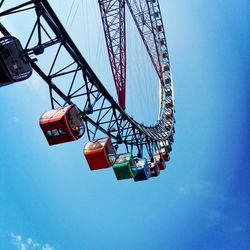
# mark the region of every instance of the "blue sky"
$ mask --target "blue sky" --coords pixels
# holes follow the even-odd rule
[[[175,89],[176,109],[176,128],[175,141],[167,169],[157,178],[153,178],[146,182],[117,181],[111,169],[91,173],[81,152],[87,137],[76,142],[52,147],[48,146],[38,125],[40,115],[50,108],[47,86],[35,75],[24,83],[16,84],[0,89],[1,128],[0,133],[0,232],[0,249],[7,250],[19,249],[23,250],[36,249],[50,250],[115,249],[135,250],[140,249],[181,250],[192,249],[245,250],[250,248],[249,236],[250,232],[249,219],[250,214],[248,141],[249,137],[249,51],[249,20],[250,6],[248,0],[234,1],[184,1],[160,1],[167,37]],[[80,24],[74,22],[70,32],[87,59],[110,91],[114,91],[109,70],[99,58],[105,61],[104,39],[100,25],[98,5],[90,0],[85,0],[82,5],[82,11],[86,12],[82,21],[83,35],[76,31]],[[138,109],[133,111],[128,107],[136,118],[147,123],[154,123],[151,119],[158,109],[155,93],[151,98],[143,98],[139,100]],[[53,1],[53,6],[65,24],[71,1],[64,5],[58,1]],[[139,90],[144,88],[144,82],[154,80],[155,75],[139,76],[140,82],[134,87]],[[132,83],[128,83],[130,89],[129,106],[138,100],[136,91],[131,90]],[[22,38],[18,24],[8,21],[9,28]],[[146,68],[143,59],[131,57],[131,65],[139,63]],[[145,87],[145,97],[155,87]],[[143,109],[145,102],[150,105],[147,115]],[[92,32],[87,34],[87,26],[91,27]],[[133,29],[128,38],[133,39]]]

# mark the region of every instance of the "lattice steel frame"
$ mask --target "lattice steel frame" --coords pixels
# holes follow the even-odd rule
[[[134,20],[138,30],[141,37],[155,69],[158,76],[162,83],[163,83],[162,71],[161,67],[160,56],[160,48],[158,44],[158,40],[155,22],[154,11],[153,5],[147,0],[126,0],[129,9]]]
[[[52,108],[74,103],[74,100],[80,100],[83,105],[77,105],[81,111],[81,115],[86,124],[88,139],[91,140],[97,137],[100,132],[110,136],[114,145],[124,144],[128,151],[137,151],[138,156],[143,156],[143,148],[147,150],[149,156],[153,156],[154,151],[159,148],[162,143],[170,153],[173,141],[174,125],[174,116],[170,119],[171,124],[170,128],[166,129],[165,122],[168,118],[163,115],[158,123],[154,126],[148,127],[138,123],[123,110],[115,101],[99,80],[78,49],[54,12],[47,0],[32,0],[26,1],[19,5],[0,12],[0,17],[16,14],[20,12],[25,12],[34,11],[36,16],[32,31],[25,38],[26,45],[24,51],[33,68],[49,86],[50,99]],[[46,50],[52,47],[56,48],[57,51],[52,61],[48,73],[39,63],[39,59],[45,55]],[[61,66],[58,59],[63,49],[71,59],[71,62]],[[60,83],[64,76],[71,76],[71,81],[67,83],[67,91],[62,89]],[[1,24],[0,31],[6,36],[8,31]],[[31,40],[37,40],[36,46],[31,45]],[[7,0],[0,1],[0,7],[2,7]],[[43,39],[46,35],[47,39]]]
[[[99,0],[100,12],[101,14],[104,31],[110,63],[113,76],[116,88],[118,99],[119,104],[124,110],[126,106],[125,102],[126,90],[126,46],[125,23],[125,0]]]

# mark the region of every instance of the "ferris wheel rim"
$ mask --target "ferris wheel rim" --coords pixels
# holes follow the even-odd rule
[[[34,2],[32,1],[25,3],[28,5],[29,4],[39,9],[41,15],[48,23],[51,27],[54,33],[58,36],[62,36],[62,40],[57,42],[61,42],[68,52],[74,52],[74,58],[79,64],[79,68],[84,67],[84,73],[93,81],[92,83],[109,102],[110,104],[110,109],[114,111],[114,117],[116,112],[119,113],[119,118],[115,119],[120,122],[122,120],[132,125],[133,135],[129,141],[125,139],[127,144],[136,145],[140,144],[153,143],[158,143],[162,141],[168,140],[169,136],[173,133],[173,121],[169,131],[164,131],[164,125],[162,124],[163,118],[159,121],[153,126],[146,126],[136,121],[122,109],[119,105],[113,98],[103,85],[94,72],[83,57],[57,17],[47,0],[39,0]],[[64,102],[69,104],[73,104],[70,98],[65,95],[53,82],[51,76],[47,76],[39,67],[36,63],[31,56],[35,53],[35,48],[29,49],[27,46],[26,50],[27,56],[32,66],[41,77],[46,81],[50,88],[52,90],[60,96]],[[92,120],[88,113],[83,110],[81,114],[86,123],[88,122],[104,133],[108,135],[117,140],[119,138],[113,134],[109,131],[103,128],[100,124]],[[0,16],[4,16],[10,14],[14,14],[7,11],[2,11],[4,12],[0,12]],[[119,128],[117,124],[117,132],[122,129],[122,126]],[[142,141],[140,143],[141,138],[142,134],[144,136]],[[48,46],[52,46],[52,43],[45,45]],[[160,136],[159,131],[163,131]],[[163,100],[163,94],[161,100]],[[39,54],[39,50],[37,53]],[[170,73],[171,79],[172,77]],[[171,88],[173,89],[173,85]]]

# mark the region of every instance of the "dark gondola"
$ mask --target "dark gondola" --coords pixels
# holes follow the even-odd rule
[[[20,41],[16,38],[12,36],[4,36],[0,38],[0,87],[11,84],[12,83],[22,81],[30,77],[32,73],[32,69],[30,64],[25,56],[24,56],[22,47]]]

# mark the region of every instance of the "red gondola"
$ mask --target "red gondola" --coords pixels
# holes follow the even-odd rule
[[[148,164],[150,168],[151,173],[151,177],[154,177],[159,176],[160,172],[160,169],[155,159],[155,157],[153,162],[152,163],[150,159],[148,162]]]
[[[158,164],[160,170],[162,170],[166,169],[166,164],[164,159],[163,156],[158,153],[156,153],[155,156],[156,163]]]
[[[10,36],[4,36],[0,38],[0,87],[16,82],[24,80],[30,77],[32,73],[32,69],[30,64],[23,54],[23,50],[20,42],[17,38]]]
[[[160,151],[164,160],[167,161],[171,160],[170,159],[168,152],[166,151],[164,146],[161,146]]]
[[[168,108],[172,108],[173,106],[173,101],[171,99],[167,99],[165,103],[165,107]]]
[[[79,139],[83,135],[85,130],[84,126],[83,121],[80,116],[77,106],[75,104],[62,108],[53,109],[43,114],[40,119],[40,125],[49,144],[52,145],[72,141]]]
[[[116,153],[111,143],[111,141],[110,137],[106,137],[108,138],[103,138],[88,142],[85,146],[84,149],[84,154],[87,161],[91,170],[96,170],[110,167],[114,164],[116,157]]]

